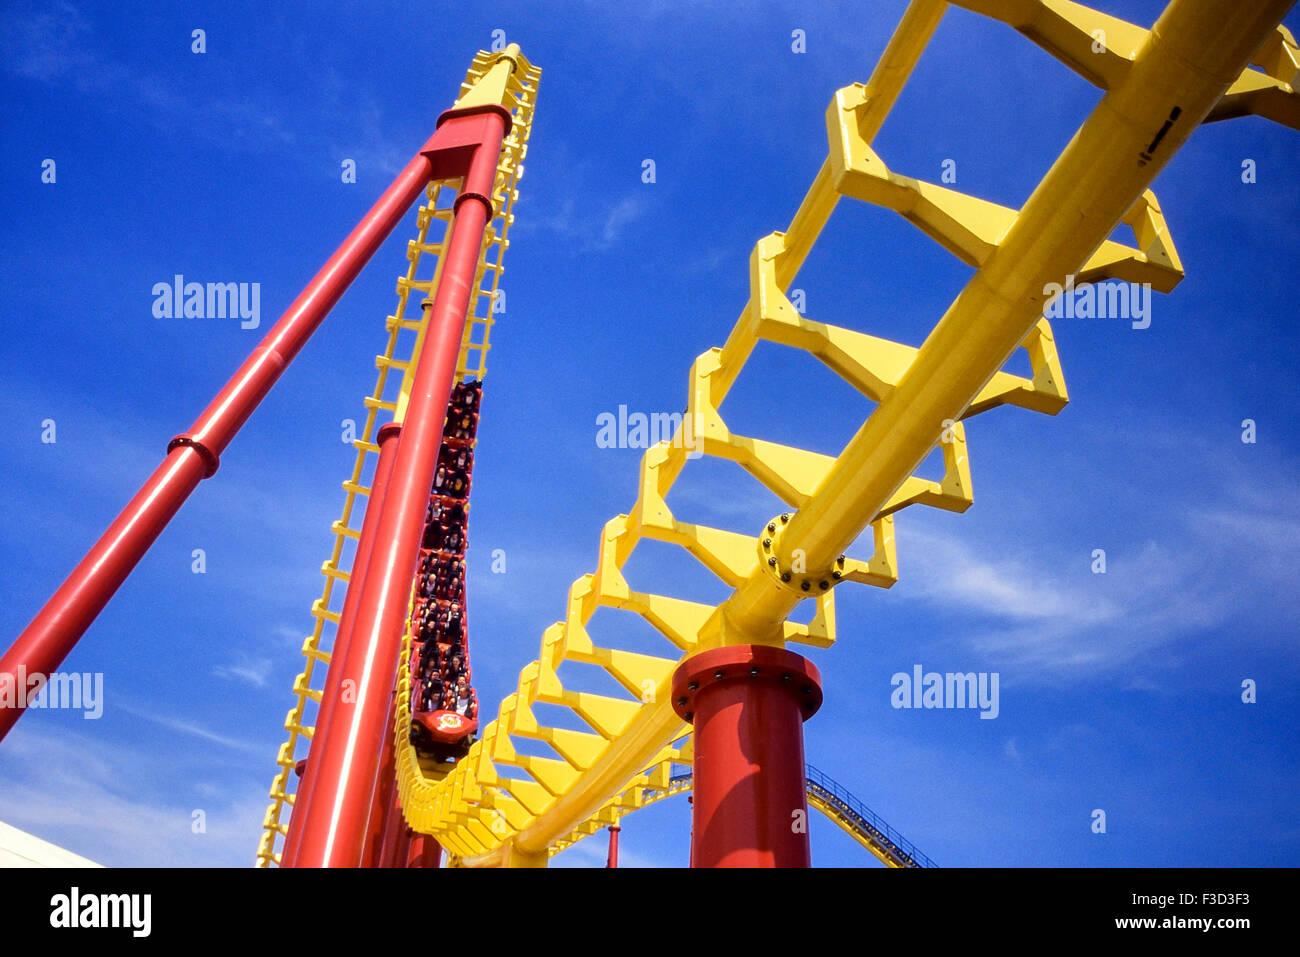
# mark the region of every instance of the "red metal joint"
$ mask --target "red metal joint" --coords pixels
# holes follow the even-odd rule
[[[205,473],[204,478],[210,478],[216,473],[219,467],[219,457],[207,447],[198,440],[188,435],[178,435],[171,440],[166,448],[169,455],[175,448],[186,447],[193,449],[201,458],[205,467]]]
[[[446,121],[461,117],[466,117],[488,113],[496,113],[502,117],[505,123],[503,138],[512,130],[513,118],[509,109],[497,104],[484,104],[478,106],[459,108],[452,108],[445,111],[438,117],[435,128],[441,128]]]
[[[511,111],[493,103],[478,106],[451,109],[440,115],[435,132],[420,153],[429,160],[432,180],[463,177],[463,182],[453,205],[453,212],[458,213],[465,200],[475,199],[482,203],[488,222],[496,214],[490,195],[493,188],[500,155],[500,145],[511,129],[513,122]],[[479,148],[490,142],[495,148],[486,151]]]
[[[737,645],[710,650],[689,658],[678,667],[672,679],[672,701],[675,712],[686,722],[692,723],[695,717],[697,696],[724,683],[739,681],[775,684],[794,698],[805,721],[818,711],[823,701],[819,670],[809,661],[796,653],[770,646],[752,645]]]
[[[453,203],[453,212],[458,213],[463,202],[472,199],[480,201],[485,208],[488,219],[491,220],[495,214],[494,206],[489,197],[479,192],[465,191],[459,193]]]

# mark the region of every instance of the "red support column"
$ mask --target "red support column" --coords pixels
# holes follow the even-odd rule
[[[346,591],[313,733],[313,743],[330,726],[335,708],[343,693],[343,680],[356,672],[357,664],[351,653],[350,640],[359,607],[362,586],[373,550],[381,512],[392,473],[401,431],[399,426],[389,423],[379,428],[376,438],[379,452]],[[316,777],[309,746],[308,762],[298,788],[281,859],[281,867],[295,867],[303,830],[300,822],[306,818],[306,807],[310,802]]]
[[[397,801],[396,770],[396,756],[393,746],[389,743],[382,752],[383,756],[370,806],[370,813],[360,866],[370,868],[379,867],[383,850],[385,830],[390,815],[394,813],[401,814]],[[396,708],[396,690],[390,697],[388,716],[385,723],[389,729],[391,742],[393,736]]]
[[[220,455],[380,245],[425,188],[433,173],[433,158],[425,150],[413,157],[188,431],[172,440],[164,461],[0,659],[0,682],[18,683],[18,676],[47,675],[54,673],[200,481],[217,471]],[[0,706],[0,741],[6,736],[24,710],[22,706]]]
[[[409,850],[413,835],[411,829],[407,827],[401,817],[400,807],[396,807],[397,815],[397,821],[394,839],[391,844],[386,844],[381,855],[381,868],[404,868],[408,865]]]
[[[407,859],[407,849],[411,833],[404,820],[401,809],[399,796],[395,787],[390,800],[389,808],[384,821],[384,830],[381,843],[378,866],[382,868],[404,867]]]
[[[410,842],[408,846],[406,866],[416,868],[436,868],[440,866],[442,848],[432,836],[411,832]]]
[[[822,703],[819,673],[813,664],[797,654],[770,646],[744,645],[724,647],[699,654],[680,664],[672,679],[673,708],[685,721],[694,723],[693,822],[691,852],[693,867],[810,867],[802,724]]]
[[[606,868],[618,868],[618,852],[620,825],[614,824],[608,828],[609,832],[609,847]]]
[[[492,211],[490,198],[509,113],[499,106],[445,114],[433,142],[455,154],[434,154],[434,166],[467,156],[470,163],[459,195],[422,350],[416,368],[389,487],[380,516],[375,546],[361,592],[361,602],[348,653],[366,664],[356,675],[356,701],[313,740],[311,770],[317,775],[302,824],[304,831],[296,860],[298,866],[357,866],[360,861],[385,731],[385,718],[417,563],[423,524],[484,233]]]

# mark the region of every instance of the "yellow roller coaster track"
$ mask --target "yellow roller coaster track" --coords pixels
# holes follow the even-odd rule
[[[434,837],[466,866],[543,866],[553,850],[616,815],[631,781],[666,762],[690,763],[689,731],[669,702],[670,676],[682,661],[700,651],[731,644],[831,646],[835,639],[834,586],[845,580],[888,588],[896,579],[894,514],[913,504],[963,512],[973,500],[963,419],[1004,404],[1055,414],[1068,401],[1046,309],[1051,285],[1117,279],[1168,292],[1182,279],[1182,267],[1150,183],[1201,122],[1255,113],[1300,129],[1300,101],[1293,87],[1300,62],[1292,35],[1278,25],[1291,0],[1175,0],[1149,31],[1066,0],[968,0],[955,4],[1005,22],[1107,92],[1019,211],[893,172],[871,145],[948,6],[939,0],[913,0],[867,83],[836,91],[826,114],[828,155],[788,228],[759,239],[749,261],[750,299],[724,344],[697,357],[689,373],[687,413],[677,436],[648,450],[642,458],[637,500],[629,513],[609,520],[601,535],[597,568],[571,586],[563,620],[544,631],[541,650],[465,757],[452,768],[425,766],[409,743],[409,679],[401,675],[395,737],[401,804],[410,827]],[[976,271],[919,349],[805,318],[785,293],[842,196],[894,210]],[[876,404],[838,457],[732,433],[719,409],[759,340],[809,352]],[[692,449],[736,463],[789,505],[785,515],[755,517],[755,536],[680,521],[665,502]],[[633,589],[621,571],[643,538],[680,546],[734,591],[714,606]],[[306,734],[301,713],[318,647],[322,611],[338,572],[336,550],[300,686],[259,860],[271,861],[296,735]],[[587,629],[599,607],[643,617],[666,641],[662,656],[622,650]],[[598,666],[626,690],[625,697],[583,690],[566,664]],[[921,478],[915,470],[937,446],[945,471],[939,482]],[[875,554],[861,561],[843,553],[870,527]],[[1030,376],[1001,371],[1018,347],[1029,353]],[[808,625],[788,620],[805,599],[815,603]],[[1120,223],[1132,230],[1132,245],[1108,238]],[[547,722],[538,704],[559,716]]]

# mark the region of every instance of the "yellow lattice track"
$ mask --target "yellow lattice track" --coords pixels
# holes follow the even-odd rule
[[[870,146],[948,5],[938,0],[913,0],[868,83],[836,92],[827,114],[828,156],[788,229],[760,239],[750,259],[750,300],[723,346],[701,354],[690,369],[687,416],[677,437],[644,453],[636,505],[605,524],[595,571],[573,582],[564,619],[545,630],[540,652],[467,755],[446,775],[424,768],[408,743],[409,685],[401,680],[396,744],[401,802],[409,825],[436,838],[460,864],[542,866],[552,851],[616,817],[635,776],[685,756],[687,731],[667,700],[670,676],[680,662],[699,650],[736,643],[831,645],[835,639],[833,586],[844,579],[888,588],[895,580],[894,514],[915,503],[962,512],[972,501],[963,419],[1003,404],[1055,414],[1066,402],[1065,384],[1044,309],[1047,281],[1120,279],[1170,291],[1183,271],[1149,182],[1198,123],[1254,112],[1297,125],[1296,43],[1278,23],[1288,3],[1266,0],[1243,11],[1225,0],[1176,1],[1151,32],[1065,0],[968,0],[960,5],[1005,21],[1108,92],[1020,211],[891,172]],[[784,294],[842,195],[894,210],[978,271],[920,349],[804,318]],[[719,409],[759,340],[808,351],[878,405],[838,457],[732,433]],[[789,505],[792,515],[755,517],[756,536],[685,523],[671,513],[665,499],[684,466],[692,440],[703,453],[736,462]],[[717,606],[633,590],[621,570],[644,538],[680,546],[735,591]],[[644,617],[665,640],[662,656],[620,650],[587,629],[598,607]],[[618,697],[583,689],[558,673],[565,662],[599,666],[627,692]],[[843,557],[843,549],[870,527],[875,554],[866,561]],[[914,472],[936,446],[943,451],[944,476],[934,482]],[[1000,371],[1018,346],[1028,351],[1032,370],[1028,378]],[[787,616],[805,598],[816,602],[810,624],[795,624]],[[569,711],[564,728],[538,718],[538,704]],[[553,757],[520,753],[515,742],[540,741]],[[1132,228],[1134,246],[1107,239],[1120,222]],[[1241,68],[1253,56],[1264,72]],[[1110,38],[1097,52],[1097,30]]]
[[[424,766],[409,742],[409,675],[400,674],[395,744],[402,811],[413,829],[435,836],[457,864],[543,866],[549,854],[616,818],[659,766],[690,761],[689,731],[668,702],[670,676],[681,661],[700,650],[736,643],[830,645],[835,641],[834,585],[846,580],[889,588],[896,579],[893,515],[912,504],[963,512],[973,501],[963,419],[1003,404],[1055,414],[1068,400],[1050,326],[1042,316],[1051,282],[1115,279],[1171,291],[1183,271],[1150,182],[1199,123],[1254,113],[1300,128],[1300,101],[1293,86],[1300,61],[1293,37],[1278,24],[1288,0],[1262,0],[1242,7],[1227,0],[1176,0],[1150,31],[1065,0],[963,0],[957,4],[1006,22],[1107,93],[1019,211],[890,171],[871,144],[948,6],[941,0],[913,0],[870,79],[837,91],[827,112],[828,156],[787,230],[760,239],[749,261],[750,299],[724,344],[696,358],[689,375],[687,413],[676,438],[644,453],[635,506],[605,524],[595,571],[573,582],[562,621],[545,630],[540,653],[465,757],[451,769]],[[976,271],[919,349],[813,320],[797,312],[785,294],[842,196],[895,210]],[[428,295],[438,278],[416,280],[422,255],[442,252],[427,230],[451,215],[439,182],[423,208],[372,397],[330,557],[286,728],[257,862],[274,864],[299,740],[311,737],[305,711],[321,697],[312,680],[327,621],[336,624],[334,585],[349,578],[341,565],[351,518],[381,408],[399,418],[424,326],[404,316],[411,289]],[[731,432],[719,409],[760,340],[809,352],[876,405],[838,457]],[[675,517],[666,502],[692,447],[743,467],[790,507],[784,516],[755,516],[756,536],[688,523]],[[482,375],[510,210],[532,114],[538,73],[523,60],[510,92],[517,119],[497,175],[500,224],[485,239],[475,311],[464,341],[458,375]],[[633,590],[621,571],[641,540],[678,545],[735,591],[717,606]],[[598,607],[644,618],[666,642],[658,655],[619,649],[587,629]],[[625,690],[621,697],[588,690],[558,672],[565,663],[598,666]],[[922,478],[915,469],[937,446],[945,471],[939,481]],[[875,553],[863,561],[842,554],[869,527]],[[1002,371],[1018,347],[1030,356],[1029,377]],[[479,54],[463,92],[495,62],[493,54]],[[815,608],[808,625],[790,621],[791,611],[810,598]],[[404,371],[398,398],[386,402],[387,372]],[[538,704],[568,712],[561,722],[540,720]],[[1120,223],[1132,229],[1133,246],[1108,238]],[[402,331],[416,333],[406,359],[396,358]],[[521,740],[531,740],[552,756],[520,753]]]
[[[288,738],[280,748],[256,862],[262,868],[279,862],[278,842],[288,831],[288,810],[295,802],[293,766],[304,756],[314,728],[306,720],[310,703],[319,707],[324,669],[317,671],[317,663],[327,664],[349,576],[344,567],[348,542],[359,538],[359,524],[352,525],[357,497],[370,495],[362,476],[372,473],[379,449],[374,440],[381,410],[400,423],[425,333],[427,312],[417,318],[408,318],[408,305],[413,292],[430,301],[441,274],[442,250],[451,226],[453,200],[461,184],[459,180],[431,182],[416,218],[416,235],[407,248],[408,269],[397,281],[397,306],[386,322],[387,341],[383,353],[375,358],[379,376],[372,394],[364,399],[366,414],[360,438],[353,442],[357,452],[351,475],[343,484],[345,494],[341,517],[330,526],[335,540],[329,559],[321,566],[325,580],[321,597],[312,604],[313,630],[303,643],[304,667],[292,686],[296,701],[284,720]],[[484,377],[495,303],[498,298],[509,229],[531,128],[540,70],[518,55],[517,66],[507,83],[508,106],[512,109],[513,125],[503,144],[493,193],[494,215],[485,233],[455,379]],[[460,90],[462,98],[498,59],[498,54],[479,51]],[[436,261],[430,277],[418,278],[428,270],[426,256]],[[401,375],[390,379],[393,370]]]

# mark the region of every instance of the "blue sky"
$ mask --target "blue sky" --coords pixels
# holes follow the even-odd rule
[[[12,640],[397,171],[450,104],[472,56],[502,28],[544,72],[506,269],[507,312],[494,331],[476,465],[469,587],[475,680],[486,709],[510,691],[576,577],[592,570],[601,525],[634,503],[639,451],[597,448],[596,415],[618,409],[680,411],[693,357],[724,340],[748,294],[747,258],[755,240],[786,225],[826,153],[824,111],[836,88],[866,79],[904,4],[716,4],[479,3],[443,11],[415,4],[157,4],[146,10],[92,3],[4,4],[0,37],[0,211],[8,232],[1,256],[0,637]],[[806,727],[806,755],[942,865],[1294,865],[1300,862],[1296,744],[1300,543],[1295,423],[1300,415],[1294,306],[1297,133],[1246,118],[1202,128],[1154,184],[1188,276],[1170,296],[1155,295],[1150,329],[1115,320],[1063,319],[1053,324],[1072,403],[1056,418],[1001,408],[967,424],[976,502],[964,516],[912,508],[897,517],[900,580],[892,590],[841,588],[838,645],[810,655],[824,676],[826,706]],[[394,234],[67,661],[65,670],[105,673],[106,713],[95,722],[68,711],[30,712],[0,748],[0,819],[107,864],[246,865],[253,860],[281,730],[352,453],[339,434],[371,389],[413,215]],[[952,10],[874,145],[893,170],[937,183],[945,159],[956,161],[958,190],[1020,206],[1101,94],[1007,27]],[[919,345],[971,272],[893,213],[844,200],[798,279],[810,317]],[[763,344],[721,410],[734,431],[835,453],[855,431],[869,405],[807,355]],[[682,519],[753,532],[778,506],[738,467],[707,460],[690,464],[671,502]],[[998,672],[1001,714],[891,708],[890,676],[919,664],[929,671]],[[260,282],[262,323],[153,317],[151,286],[178,273],[199,281]],[[622,833],[625,864],[685,865],[689,809],[676,799],[630,817]],[[719,587],[669,550],[648,549],[628,566],[634,587],[721,598]],[[814,816],[814,863],[855,867],[875,863],[847,837]],[[1101,9],[1149,25],[1160,4],[1116,1]],[[771,400],[767,382],[786,381],[808,398],[800,410]],[[582,866],[604,860],[600,838],[557,860]],[[490,575],[487,557],[504,548],[508,573]],[[191,549],[207,551],[207,574],[190,573]],[[1107,550],[1107,575],[1090,573],[1093,549]],[[207,53],[190,52],[192,29],[206,30]],[[339,181],[344,159],[357,161],[357,184]],[[1257,183],[1241,183],[1242,159],[1256,160]],[[791,30],[806,30],[807,53],[790,51]],[[1090,832],[1095,808],[1107,811],[1107,834]],[[39,441],[45,418],[57,421],[57,443]],[[1244,418],[1257,421],[1257,443],[1240,441]],[[1239,700],[1246,678],[1258,683],[1258,703]],[[205,810],[207,833],[191,834],[193,810]],[[40,182],[44,159],[56,160],[56,183]],[[641,182],[643,159],[656,160],[656,183]]]

